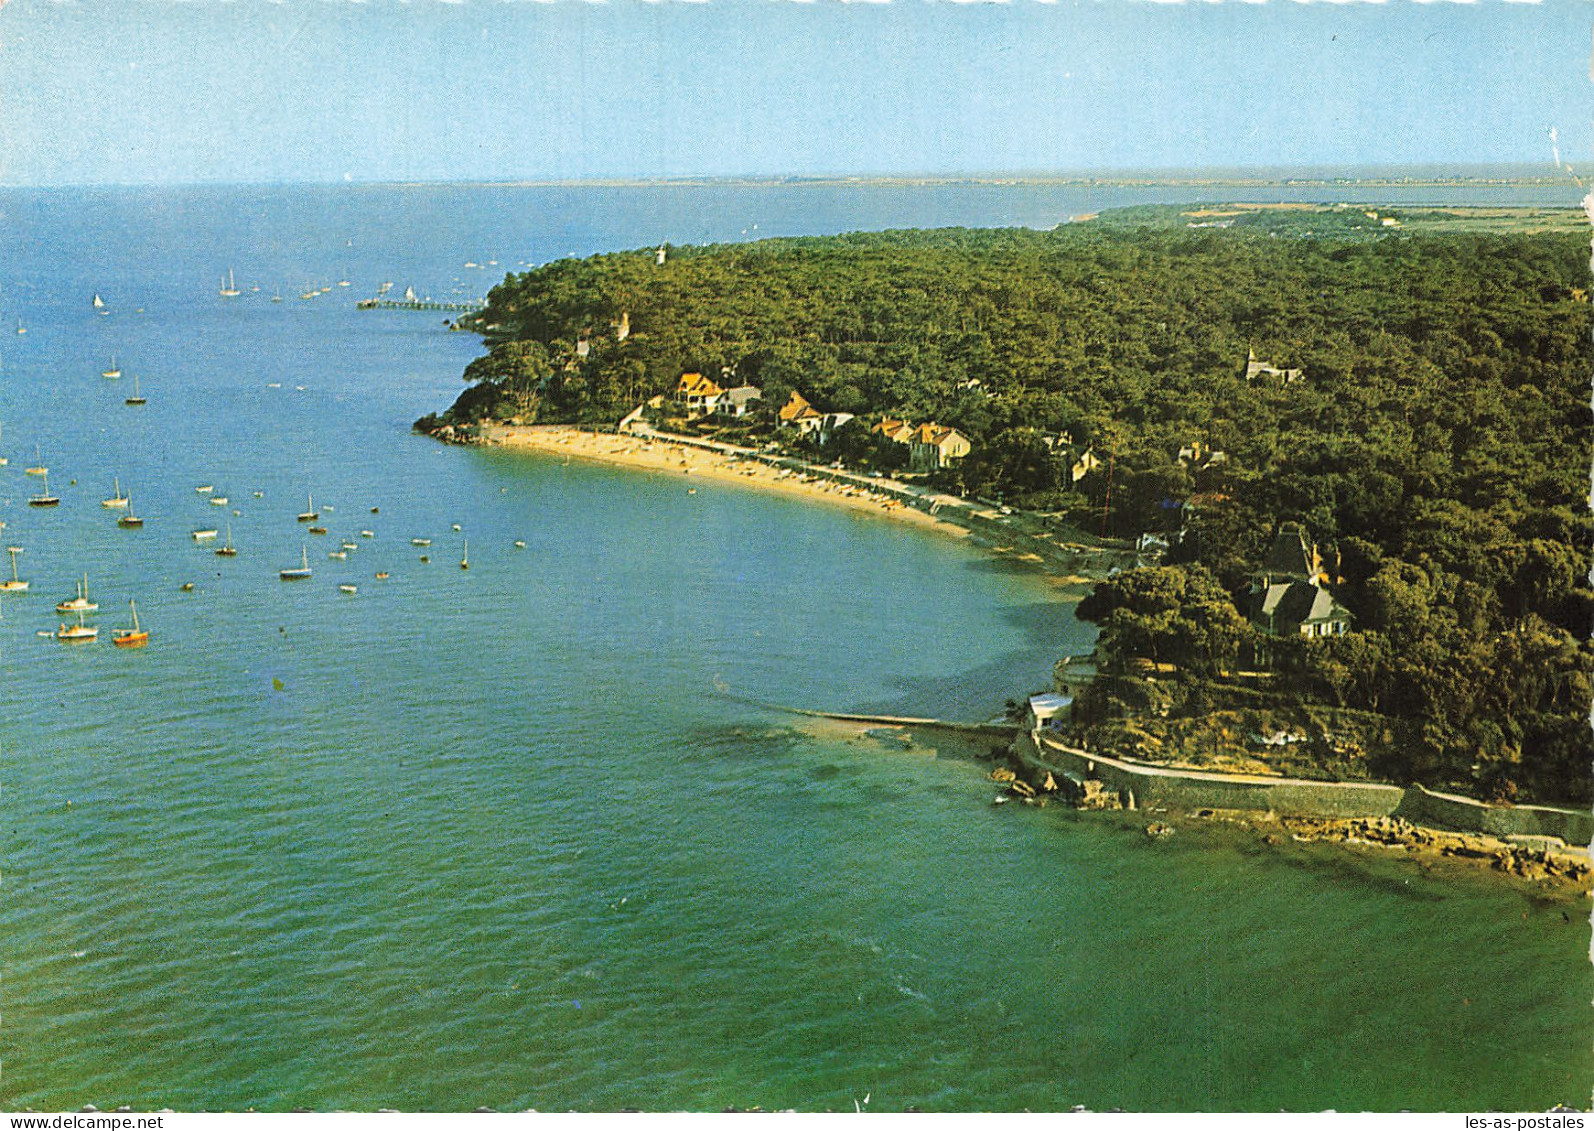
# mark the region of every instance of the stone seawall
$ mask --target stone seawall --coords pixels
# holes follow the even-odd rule
[[[1507,807],[1491,805],[1473,799],[1430,791],[1418,785],[1407,790],[1400,806],[1393,814],[1415,824],[1488,834],[1496,837],[1517,836],[1555,836],[1570,845],[1589,845],[1594,839],[1594,814],[1552,807],[1527,805]]]
[[[1399,817],[1413,824],[1496,836],[1555,836],[1572,846],[1587,846],[1594,837],[1594,813],[1539,806],[1502,807],[1415,787],[1407,788],[1382,783],[1324,782],[1253,775],[1225,774],[1140,765],[1074,748],[1038,733],[1026,732],[1017,736],[1012,750],[1022,765],[1083,780],[1094,778],[1116,791],[1127,808],[1163,807],[1186,810],[1205,808],[1268,811],[1280,816],[1333,818]]]

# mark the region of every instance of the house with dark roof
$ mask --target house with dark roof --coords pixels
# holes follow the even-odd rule
[[[1276,533],[1263,568],[1255,577],[1248,593],[1246,614],[1251,623],[1270,636],[1293,636],[1317,637],[1339,635],[1350,631],[1352,614],[1336,601],[1324,586],[1327,580],[1318,551],[1299,524],[1282,524]]]

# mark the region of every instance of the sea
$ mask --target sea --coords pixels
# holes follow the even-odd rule
[[[445,302],[479,297],[506,274],[571,254],[917,225],[1048,227],[1111,205],[1199,198],[1576,204],[1576,186],[1205,188],[1159,185],[713,183],[591,186],[239,186],[0,190],[0,521],[27,593],[0,593],[0,1009],[0,1105],[6,1109],[351,1110],[763,1110],[848,1111],[1536,1109],[1589,1102],[1594,1065],[1588,908],[1484,873],[1192,825],[1157,840],[1133,817],[994,804],[985,744],[839,728],[768,706],[984,720],[1048,684],[1055,660],[1090,650],[1094,630],[1072,614],[1082,592],[978,546],[858,512],[722,485],[496,450],[444,446],[410,432],[413,419],[449,405],[480,340],[445,328],[446,313],[356,309],[385,283]],[[86,578],[100,640],[60,643],[55,608]],[[125,530],[102,502],[121,489],[144,526]],[[112,647],[135,602],[147,647]],[[60,505],[32,508],[39,465]],[[295,517],[315,508],[326,535]]]

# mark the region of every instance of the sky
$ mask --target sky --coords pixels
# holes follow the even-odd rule
[[[568,180],[696,177],[1066,175],[1098,171],[1513,162],[1594,166],[1590,57],[1592,5],[1584,0],[1347,3],[1076,0],[955,3],[948,0],[702,0],[0,0],[0,185]]]

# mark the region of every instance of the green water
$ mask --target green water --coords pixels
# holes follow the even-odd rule
[[[478,344],[430,322],[325,305],[213,299],[216,249],[241,243],[239,278],[353,278],[352,295],[451,259],[449,222],[380,232],[329,205],[257,189],[263,200],[218,213],[190,202],[179,226],[164,203],[22,201],[33,240],[4,246],[18,276],[2,292],[30,327],[0,355],[0,515],[34,591],[0,603],[0,799],[6,819],[0,903],[5,1107],[703,1109],[738,1107],[895,1110],[1536,1108],[1589,1101],[1591,1070],[1587,904],[1543,901],[1486,873],[1428,874],[1406,862],[1185,829],[1165,842],[1118,818],[992,804],[979,751],[852,740],[746,702],[979,719],[1047,684],[1053,660],[1089,646],[1070,591],[962,544],[867,515],[711,484],[434,444],[407,434],[407,421],[446,402]],[[154,639],[142,653],[38,638],[85,571],[107,636],[133,596]],[[98,374],[112,350],[151,399],[136,415]],[[54,513],[25,506],[35,443],[63,500]],[[147,527],[119,532],[99,505],[117,475]],[[240,557],[217,560],[188,531],[231,521]],[[313,490],[331,533],[314,539],[293,518]],[[276,577],[304,548],[316,577],[288,586]],[[146,224],[109,223],[115,208],[151,210]],[[478,232],[503,221],[454,202]],[[209,483],[232,504],[212,509],[192,488]],[[345,562],[325,556],[345,536],[358,545]],[[105,291],[112,315],[89,312],[91,291]]]

